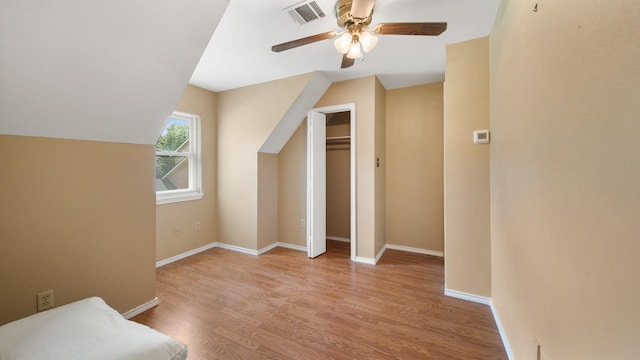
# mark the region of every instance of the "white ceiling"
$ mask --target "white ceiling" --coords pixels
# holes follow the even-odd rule
[[[347,69],[340,69],[341,55],[334,49],[332,40],[327,40],[278,53],[271,52],[272,45],[316,34],[338,29],[335,16],[335,0],[315,0],[328,16],[304,25],[298,25],[282,10],[300,1],[298,0],[230,0],[228,7],[190,80],[191,84],[214,91],[222,91],[320,70],[330,81],[340,81],[372,75],[377,75],[385,88],[392,89],[444,80],[445,56],[445,45],[489,35],[501,0],[377,0],[371,26],[383,22],[448,22],[448,29],[439,37],[382,35],[376,48],[366,55],[366,59]]]
[[[188,7],[182,1],[168,0],[140,1],[121,0],[99,1],[73,0],[3,0],[0,4],[0,134],[4,134],[145,144],[154,144],[166,120],[174,109],[199,59],[226,7],[226,1],[188,0]]]

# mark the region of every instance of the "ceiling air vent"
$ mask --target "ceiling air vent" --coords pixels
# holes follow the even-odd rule
[[[309,22],[327,16],[324,12],[315,1],[303,1],[286,8],[283,11],[287,12],[293,19],[297,23],[301,25],[305,24]]]

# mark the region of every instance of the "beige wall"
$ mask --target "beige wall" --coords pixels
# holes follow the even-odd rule
[[[218,94],[218,137],[217,152],[218,206],[217,223],[218,227],[217,238],[219,242],[254,250],[258,250],[258,151],[278,123],[311,78],[311,73],[290,78],[222,92]]]
[[[375,133],[376,109],[375,105],[376,95],[376,78],[372,76],[359,79],[334,83],[317,103],[316,107],[332,106],[352,103],[356,103],[356,207],[357,211],[356,230],[357,243],[356,250],[356,256],[372,259],[375,257],[376,222],[375,187],[375,158],[376,154]]]
[[[335,83],[331,86],[316,105],[318,107],[341,105],[351,103],[356,103],[356,165],[357,177],[356,181],[357,195],[356,205],[357,217],[356,229],[357,235],[357,256],[371,259],[375,258],[376,238],[376,215],[375,160],[376,154],[375,139],[376,105],[376,77],[368,77],[359,79]],[[279,161],[279,232],[281,241],[288,242],[289,237],[302,240],[301,244],[306,244],[303,231],[298,230],[300,219],[297,214],[304,216],[304,207],[300,210],[300,206],[306,204],[306,133],[300,127],[280,154]],[[292,187],[295,191],[281,191]]]
[[[300,221],[306,217],[306,122],[304,120],[278,155],[278,238],[279,242],[306,247],[306,235],[305,228],[300,227]]]
[[[504,1],[491,36],[491,125],[493,132],[491,148],[491,211],[493,300],[517,360],[536,359],[536,338],[549,359],[636,359],[640,351],[640,312],[637,307],[640,296],[640,161],[640,86],[640,2],[633,0],[568,0],[560,2],[548,1],[535,13],[528,2]]]
[[[375,77],[375,146],[373,164],[375,171],[374,179],[375,183],[375,245],[374,252],[376,256],[381,255],[381,252],[386,244],[386,176],[385,176],[386,162],[386,91],[379,80]]]
[[[351,149],[349,141],[340,140],[327,143],[326,160],[326,235],[345,239],[349,239],[351,234],[350,219],[350,182],[351,170],[350,163]],[[350,136],[350,116],[349,112],[343,112],[327,118],[328,121],[326,129],[326,133],[327,137],[343,136]]]
[[[491,279],[489,169],[489,144],[473,144],[473,130],[489,129],[489,39],[485,37],[479,39],[448,45],[446,52],[446,81],[444,85],[444,184],[445,234],[445,285],[447,289],[488,297],[491,297]]]
[[[153,145],[141,145],[0,135],[0,163],[2,167],[0,179],[0,275],[0,325],[36,312],[36,293],[53,288],[55,304],[60,305],[94,295],[103,297],[106,302],[123,313],[155,298],[155,236],[154,149]]]
[[[387,243],[397,245],[432,251],[443,252],[444,248],[443,171],[443,83],[435,83],[387,91],[386,126],[386,209]]]
[[[258,223],[257,244],[257,249],[261,249],[274,243],[278,242],[278,155],[274,154],[258,153],[258,200],[257,219]]]
[[[199,200],[167,204],[157,205],[156,210],[156,262],[206,245],[216,241],[216,150],[216,103],[217,97],[215,93],[189,85],[185,90],[176,108],[179,111],[199,115],[201,124],[202,184],[203,198]],[[196,231],[195,222],[200,222],[200,230]],[[174,231],[177,227],[180,231]]]

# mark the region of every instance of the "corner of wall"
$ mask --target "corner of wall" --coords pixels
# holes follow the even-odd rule
[[[261,249],[278,242],[278,154],[258,153],[258,188],[257,192],[258,196],[257,231],[257,249]]]
[[[217,141],[217,94],[204,89],[189,85],[183,93],[175,110],[198,115],[200,119],[201,139],[202,191],[205,195],[202,199],[176,203],[156,205],[156,261],[161,261],[203,246],[216,241],[217,224],[216,217],[217,189],[216,183]],[[197,222],[200,227],[195,227]],[[176,232],[176,228],[182,229]]]
[[[474,130],[489,129],[489,43],[486,37],[446,46],[446,82],[444,88],[444,142],[445,278],[448,287],[453,290],[487,297],[491,297],[491,259],[490,210],[489,146],[485,144],[474,144],[472,135]]]
[[[375,81],[375,176],[375,241],[374,254],[381,254],[387,242],[386,237],[386,165],[387,161],[386,150],[386,91],[379,79],[376,76]]]
[[[259,249],[258,242],[266,242],[265,238],[258,240],[258,230],[260,219],[265,219],[264,209],[276,210],[272,212],[277,215],[277,197],[263,197],[258,190],[268,183],[270,188],[277,188],[277,182],[272,179],[261,179],[259,159],[268,159],[263,154],[277,154],[282,148],[304,118],[312,102],[324,92],[327,80],[319,73],[311,73],[247,87],[221,92],[218,97],[218,208],[218,242],[250,249]],[[262,173],[277,177],[277,166],[273,168],[270,160],[265,160]],[[278,237],[271,232],[269,238]]]

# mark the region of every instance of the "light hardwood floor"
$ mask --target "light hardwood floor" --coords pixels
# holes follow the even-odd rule
[[[189,345],[189,359],[507,359],[489,307],[444,296],[444,271],[442,258],[391,250],[387,250],[376,266],[350,262],[348,244],[328,240],[328,253],[311,260],[302,252],[279,248],[257,257],[216,248],[157,269],[157,295],[161,304],[131,319],[155,328]]]

